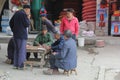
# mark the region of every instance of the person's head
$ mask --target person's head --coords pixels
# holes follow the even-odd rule
[[[30,15],[30,5],[23,5],[23,8],[26,14],[29,15]]]
[[[29,0],[23,0],[22,3],[24,4],[28,4],[29,2]]]
[[[41,17],[43,21],[47,18],[47,16],[46,18],[47,14],[40,14]]]
[[[70,8],[66,9],[66,14],[67,18],[69,18],[73,17],[74,9],[73,8]]]
[[[72,37],[72,32],[69,30],[65,30],[64,33],[64,39],[67,39]]]
[[[60,39],[60,35],[61,37],[60,33],[56,32],[54,35],[55,39]]]
[[[43,26],[42,29],[42,34],[45,35],[46,35],[48,31],[46,26]]]

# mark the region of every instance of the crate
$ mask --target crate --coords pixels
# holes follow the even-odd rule
[[[9,21],[1,21],[1,26],[9,26]]]
[[[7,16],[3,15],[2,17],[2,21],[9,21],[9,16]]]
[[[118,16],[112,16],[111,19],[111,21],[120,21],[120,17]]]
[[[2,26],[2,32],[5,33],[7,32],[7,27],[9,26]]]
[[[3,12],[4,16],[9,16],[10,10],[6,9],[5,8]]]

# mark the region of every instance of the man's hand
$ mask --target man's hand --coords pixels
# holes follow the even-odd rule
[[[42,47],[48,50],[50,49],[50,46],[49,46],[45,44],[43,44]]]
[[[52,47],[48,46],[48,50],[52,49],[50,48]]]
[[[26,45],[26,48],[30,47],[30,45]]]
[[[56,52],[51,53],[54,55],[55,55],[58,53]]]
[[[31,17],[31,15],[29,14],[27,16],[29,20]]]
[[[45,44],[43,44],[42,47],[45,48],[48,46]]]
[[[38,47],[42,47],[43,46],[39,44]]]

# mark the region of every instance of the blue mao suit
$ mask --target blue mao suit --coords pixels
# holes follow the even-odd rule
[[[61,51],[53,57],[50,58],[50,64],[52,69],[56,69],[60,68],[66,70],[70,70],[76,68],[77,64],[77,49],[75,40],[74,40],[71,38],[70,38],[66,40],[65,41]]]

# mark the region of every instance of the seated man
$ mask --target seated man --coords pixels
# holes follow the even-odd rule
[[[12,64],[13,64],[14,54],[14,49],[15,47],[14,42],[14,38],[13,37],[9,40],[7,48],[7,61],[6,59],[5,63]]]
[[[60,52],[63,46],[64,42],[64,37],[59,34],[60,33],[56,33],[55,32],[54,37],[56,40],[51,46],[52,52]]]
[[[42,31],[43,32],[40,32],[37,36],[34,41],[33,46],[39,46],[44,48],[49,49],[50,46],[53,42],[52,36],[50,34],[47,30],[47,27],[43,26]],[[36,53],[34,53],[34,57],[37,58],[38,58],[38,54]],[[30,55],[30,53],[27,53],[27,59],[29,59]]]
[[[64,37],[65,41],[61,51],[58,53],[52,53],[52,55],[50,57],[50,69],[43,71],[44,74],[49,74],[49,75],[53,74],[57,74],[59,72],[58,69],[58,68],[62,69],[66,71],[71,70],[76,68],[77,64],[77,49],[75,40],[74,40],[70,37],[72,37],[72,34],[70,30],[66,30],[65,32],[64,30]]]

